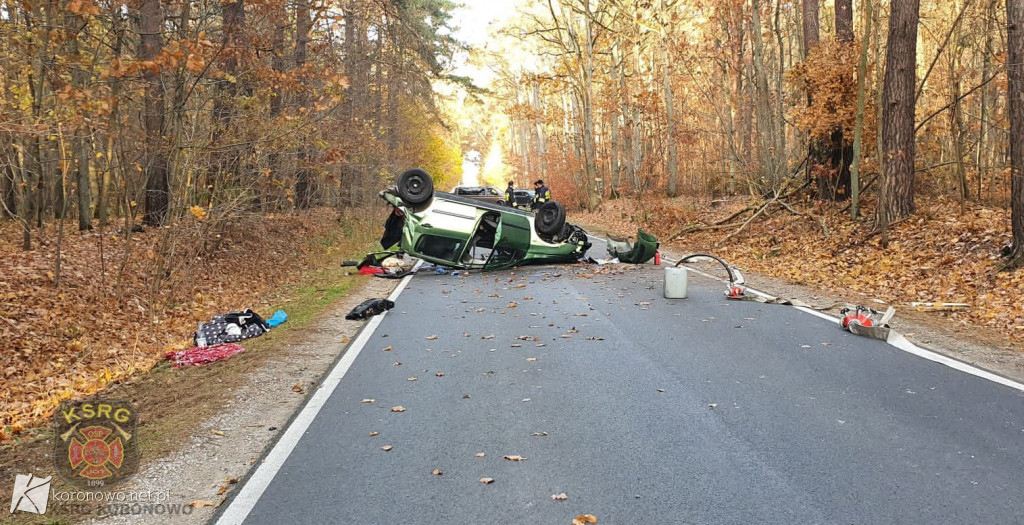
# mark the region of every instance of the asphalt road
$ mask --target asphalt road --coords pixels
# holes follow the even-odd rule
[[[882,343],[844,333],[836,325],[790,307],[724,300],[721,283],[691,276],[689,299],[662,299],[663,270],[652,266],[621,270],[580,265],[461,276],[417,275],[367,339],[365,346],[273,477],[249,510],[245,504],[225,505],[222,522],[377,524],[569,524],[577,514],[594,514],[602,524],[1024,524],[1024,393],[917,357]]]

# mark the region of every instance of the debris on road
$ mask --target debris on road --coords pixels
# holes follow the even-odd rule
[[[851,308],[845,307],[839,313],[844,316],[841,323],[842,327],[854,334],[887,341],[890,331],[888,321],[895,315],[895,308],[891,306],[883,314],[869,307],[859,306]]]
[[[654,259],[658,252],[660,244],[655,236],[647,232],[642,229],[638,229],[636,243],[632,243],[627,239],[618,238],[610,236],[607,245],[607,253],[613,260],[617,259],[619,262],[633,264],[642,264]]]
[[[351,320],[356,320],[365,319],[377,315],[393,308],[396,304],[392,301],[387,299],[375,298],[366,300],[354,308],[346,315],[346,319]]]

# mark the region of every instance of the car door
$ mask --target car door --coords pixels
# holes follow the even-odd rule
[[[531,231],[530,220],[525,216],[510,212],[503,212],[496,233],[494,247],[491,255],[485,267],[486,270],[494,270],[506,268],[514,265],[521,261],[530,245]]]

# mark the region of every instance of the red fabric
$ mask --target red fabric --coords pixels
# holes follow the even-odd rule
[[[384,273],[383,268],[372,266],[364,266],[358,270],[357,274],[368,275],[372,275]]]
[[[176,351],[168,352],[165,356],[166,359],[173,360],[175,368],[183,366],[198,366],[225,359],[244,350],[242,346],[232,343],[227,343],[205,347],[194,347],[188,350]]]

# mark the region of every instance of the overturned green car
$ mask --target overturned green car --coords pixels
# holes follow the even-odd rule
[[[566,222],[565,208],[559,203],[552,201],[546,203],[534,213],[499,204],[480,201],[434,190],[432,179],[426,171],[417,168],[402,172],[395,186],[379,194],[394,207],[381,243],[386,248],[399,242],[403,251],[431,263],[468,270],[498,270],[525,264],[550,264],[575,262],[582,258],[591,245],[584,229]]]

